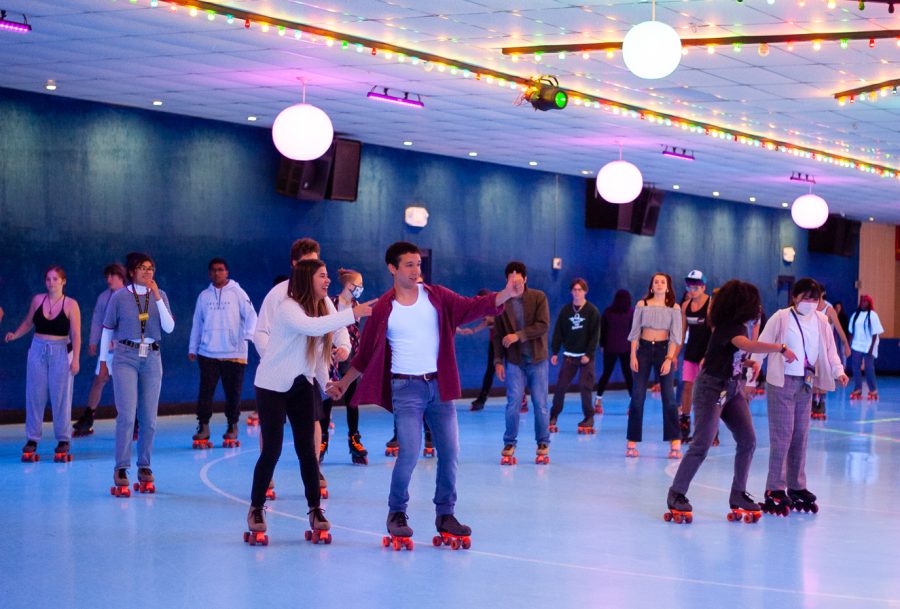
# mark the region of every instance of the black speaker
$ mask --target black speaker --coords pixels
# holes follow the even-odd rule
[[[335,148],[334,143],[320,158],[309,161],[295,161],[282,156],[276,181],[276,193],[302,200],[321,200],[325,198],[329,183],[334,155]]]
[[[361,149],[361,142],[352,140],[336,139],[334,145],[334,152],[332,174],[326,196],[329,199],[345,201],[353,201],[357,200]]]
[[[808,230],[808,251],[850,257],[856,254],[858,246],[861,223],[857,221],[849,220],[833,213],[820,228]]]
[[[596,181],[588,178],[585,182],[586,187],[585,208],[585,228],[627,231],[631,231],[633,214],[635,207],[635,203],[621,204],[608,203],[596,190]]]
[[[633,204],[634,208],[631,220],[631,225],[630,229],[632,233],[640,235],[651,236],[655,235],[658,220],[665,193],[654,188],[650,187],[645,187]]]

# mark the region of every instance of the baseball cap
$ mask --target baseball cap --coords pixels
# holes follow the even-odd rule
[[[706,279],[703,273],[699,270],[696,269],[689,272],[685,278],[685,282],[701,282],[706,285]]]

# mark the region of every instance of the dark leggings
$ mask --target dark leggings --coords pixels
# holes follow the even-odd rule
[[[346,390],[344,398],[344,403],[346,404],[348,432],[348,436],[352,436],[359,433],[359,407],[350,406],[351,400],[357,388],[358,381],[354,381]],[[332,409],[335,405],[334,400],[330,399],[323,400],[323,416],[321,420],[322,437],[326,441],[328,440]]]
[[[303,376],[298,376],[288,392],[279,392],[255,387],[259,418],[262,448],[254,470],[251,500],[252,507],[262,507],[265,503],[267,489],[282,451],[285,419],[289,420],[292,428],[295,451],[300,463],[300,470],[308,506],[312,508],[320,506],[319,473],[317,449],[315,445],[314,432],[317,412],[321,410],[321,393],[317,381],[312,384]]]
[[[198,422],[208,424],[213,414],[212,402],[216,388],[221,377],[223,389],[226,397],[225,412],[228,424],[236,424],[240,417],[240,401],[246,365],[232,361],[220,360],[198,355],[197,359],[200,372],[200,384],[197,408]]]
[[[597,385],[597,395],[602,396],[607,386],[609,380],[614,370],[616,360],[618,359],[629,395],[631,395],[633,387],[633,381],[632,372],[630,366],[630,353],[624,353],[618,354],[609,352],[606,350],[603,351],[603,373]]]

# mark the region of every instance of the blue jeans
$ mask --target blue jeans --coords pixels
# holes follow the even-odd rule
[[[864,361],[865,367],[865,377],[867,386],[869,391],[877,391],[876,379],[875,375],[874,356],[867,353],[851,350],[850,365],[854,383],[854,390],[858,391],[862,391],[862,377],[861,366]]]
[[[506,380],[507,394],[506,417],[506,429],[504,435],[504,444],[516,446],[517,442],[520,416],[520,407],[524,396],[526,385],[530,393],[534,414],[535,438],[537,443],[550,444],[550,436],[548,428],[549,422],[549,415],[547,406],[548,386],[549,359],[538,363],[525,364],[521,366],[506,361]]]
[[[389,511],[406,513],[409,501],[408,486],[420,454],[423,431],[423,418],[430,428],[437,458],[437,473],[434,500],[437,515],[453,515],[457,498],[456,485],[459,448],[457,415],[453,403],[440,400],[437,380],[426,381],[418,379],[391,379],[394,418],[399,446],[398,457],[393,468],[389,498]]]
[[[118,344],[111,373],[113,379],[115,400],[117,413],[115,438],[116,442],[115,453],[116,469],[129,468],[131,464],[133,431],[135,418],[139,421],[138,451],[137,467],[150,467],[153,440],[155,433],[162,374],[162,366],[160,352],[151,350],[146,358],[140,358],[137,349]]]
[[[641,338],[636,355],[638,362],[638,371],[635,376],[634,384],[628,413],[627,440],[634,442],[641,442],[644,407],[648,382],[652,370],[659,370],[666,356],[668,349],[668,341],[648,341]],[[674,397],[674,375],[671,373],[659,376],[663,409],[663,419],[664,441],[680,440],[680,431],[678,417],[678,406]]]

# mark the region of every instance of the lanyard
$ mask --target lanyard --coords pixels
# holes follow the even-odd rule
[[[804,366],[809,368],[810,364],[806,350],[804,333],[801,325],[795,311],[791,308],[791,313],[796,322],[801,335],[801,339],[803,347],[804,353]]]
[[[143,342],[146,325],[149,318],[150,300],[150,291],[147,289],[145,301],[145,307],[143,311],[141,308],[140,300],[137,294],[134,284],[132,284],[132,292],[138,311],[138,318],[141,324],[141,342]]]

